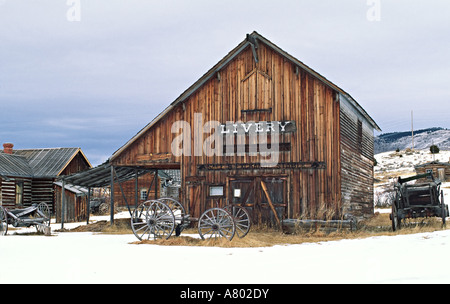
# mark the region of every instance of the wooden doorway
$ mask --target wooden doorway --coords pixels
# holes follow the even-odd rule
[[[267,224],[270,226],[280,226],[287,208],[288,191],[287,186],[288,186],[287,177],[273,176],[266,176],[262,177],[229,177],[228,183],[229,187],[228,199],[231,204],[238,205],[245,208],[249,211],[253,223],[258,224]]]

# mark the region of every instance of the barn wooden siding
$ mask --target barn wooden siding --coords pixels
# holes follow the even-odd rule
[[[80,222],[86,220],[87,195],[80,196],[70,190],[65,190],[65,204],[64,221],[65,223],[72,222]],[[57,223],[61,223],[62,208],[61,203],[61,187],[55,185],[55,218]]]
[[[136,188],[135,179],[133,179],[120,183],[114,183],[114,202],[117,206],[122,207],[126,207],[127,203],[132,209],[136,204]],[[154,180],[155,173],[148,173],[143,175],[138,178],[138,205],[146,200],[141,199],[141,190],[147,190],[147,198],[148,200],[157,198],[161,194],[160,179],[159,177],[156,182]],[[155,195],[155,184],[158,187]]]
[[[357,114],[345,97],[341,96],[340,124],[342,181],[342,196],[343,212],[358,216],[363,216],[373,214],[374,202],[373,188],[374,180],[373,174],[374,152],[373,129],[368,124],[365,118]]]
[[[259,62],[255,62],[251,48],[247,48],[219,72],[220,76],[212,78],[195,91],[190,97],[162,118],[144,135],[138,139],[114,161],[115,165],[145,165],[164,167],[182,167],[182,193],[184,201],[191,213],[197,216],[209,207],[227,205],[231,198],[228,190],[224,198],[208,198],[206,191],[209,185],[228,185],[229,178],[250,177],[258,180],[261,176],[265,178],[284,177],[286,189],[280,203],[290,217],[306,216],[315,217],[318,212],[330,211],[339,212],[341,203],[340,190],[340,179],[339,104],[336,93],[316,78],[284,58],[270,48],[260,43],[258,50]],[[279,162],[284,163],[307,162],[326,162],[326,169],[274,169],[213,171],[199,170],[200,165],[217,164],[239,164],[248,163],[255,164],[261,162],[261,156],[204,156],[177,157],[171,154],[171,143],[179,133],[172,134],[171,128],[174,121],[186,121],[194,127],[194,116],[202,113],[203,122],[215,120],[224,123],[228,121],[295,121],[297,125],[297,132],[281,135],[280,142],[287,145],[286,151],[279,153]],[[262,202],[263,193],[258,190],[256,201]],[[191,145],[191,155],[194,155],[194,145]],[[259,188],[260,182],[256,181],[254,186]],[[270,209],[267,204],[260,209]],[[189,140],[193,142],[195,133]],[[255,109],[264,111],[246,111]]]

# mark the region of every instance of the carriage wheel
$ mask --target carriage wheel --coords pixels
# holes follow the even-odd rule
[[[220,208],[213,208],[204,212],[201,216],[199,220],[198,229],[199,234],[202,239],[208,238],[216,238],[223,237],[231,241],[234,236],[236,228],[235,223],[231,214],[225,210]]]
[[[230,212],[234,219],[234,220],[236,227],[236,233],[240,239],[246,236],[250,229],[251,225],[250,215],[246,209],[240,206],[235,206],[229,205],[224,208],[224,209],[229,212]]]
[[[134,235],[140,240],[153,238],[154,239],[161,238],[168,239],[171,235],[175,227],[175,218],[171,209],[165,204],[156,200],[151,200],[143,203],[134,210],[131,220],[131,225]]]
[[[447,208],[444,202],[444,194],[442,189],[441,192],[441,213],[442,221],[442,225],[445,226],[446,222],[447,212]]]
[[[397,207],[396,206],[394,202],[392,205],[391,219],[392,223],[392,227],[393,231],[400,229],[401,221],[398,217]]]
[[[0,236],[6,235],[7,233],[8,227],[7,214],[5,209],[1,206],[0,207]]]
[[[167,205],[172,211],[175,217],[175,226],[177,230],[177,235],[187,227],[189,223],[184,223],[184,219],[186,215],[186,213],[185,209],[181,203],[176,200],[172,198],[166,197],[168,198],[162,198],[156,199],[159,201]]]
[[[37,209],[35,216],[42,217],[44,218],[42,225],[47,226],[45,227],[50,227],[51,217],[51,213],[48,204],[42,202],[38,204]],[[36,225],[36,228],[37,232],[46,233],[45,228],[41,227],[40,225]]]

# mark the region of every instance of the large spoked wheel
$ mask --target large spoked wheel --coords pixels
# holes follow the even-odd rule
[[[446,218],[448,213],[447,208],[447,207],[444,202],[444,194],[442,189],[441,192],[441,210],[442,224],[444,228],[446,224]]]
[[[134,234],[139,240],[158,239],[158,238],[165,239],[169,238],[175,228],[175,218],[173,213],[169,206],[157,200],[151,200],[143,203],[134,210],[131,220],[131,226]]]
[[[48,204],[42,202],[38,204],[37,209],[35,216],[41,218],[43,218],[42,226],[40,225],[36,225],[36,228],[38,232],[40,232],[45,233],[49,226],[50,228],[51,218],[51,213]]]
[[[392,223],[392,227],[393,231],[398,231],[396,230],[400,229],[401,221],[398,216],[398,212],[395,203],[393,203],[392,206],[391,219]]]
[[[159,201],[167,205],[172,211],[175,217],[175,227],[177,236],[187,227],[189,223],[185,223],[184,218],[185,220],[186,213],[185,209],[181,203],[176,200],[172,198],[162,198],[156,199]]]
[[[248,233],[251,227],[251,223],[250,216],[248,212],[245,208],[238,206],[229,205],[224,208],[224,209],[229,212],[233,216],[236,227],[236,233],[239,238],[241,238],[245,237]]]
[[[210,238],[219,238],[223,237],[231,241],[235,234],[236,226],[232,216],[229,212],[223,209],[219,208],[213,208],[204,212],[201,216],[199,220],[198,226],[198,230],[199,234],[202,239]]]
[[[8,226],[7,214],[5,209],[1,206],[0,207],[0,236],[6,235],[7,234]]]

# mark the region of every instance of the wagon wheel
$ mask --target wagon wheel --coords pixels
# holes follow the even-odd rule
[[[444,194],[442,189],[441,192],[441,213],[442,221],[442,225],[445,226],[446,222],[447,212],[447,208],[444,202]]]
[[[37,214],[37,216],[45,218],[44,219],[42,225],[49,227],[50,227],[51,217],[51,213],[48,204],[42,202],[38,204],[36,212]],[[41,225],[36,225],[36,230],[39,232],[45,233],[45,229],[40,226]]]
[[[199,234],[202,239],[204,239],[209,236],[209,238],[213,238],[224,237],[231,241],[235,234],[236,226],[232,216],[229,212],[223,209],[219,208],[212,208],[205,211],[201,216],[199,220],[198,229]]]
[[[395,202],[393,202],[392,206],[391,219],[392,223],[392,227],[393,231],[400,229],[401,221],[398,217],[398,213],[397,208],[395,204]]]
[[[101,203],[98,208],[98,213],[101,214],[106,214],[109,210],[109,204],[105,203]]]
[[[6,235],[7,234],[8,226],[7,214],[5,209],[1,206],[0,207],[0,236]]]
[[[134,210],[131,220],[131,225],[134,235],[140,240],[153,238],[154,239],[161,238],[168,239],[172,233],[175,227],[175,218],[171,209],[165,204],[156,200],[151,200],[143,203]]]
[[[159,201],[167,205],[172,211],[175,217],[175,227],[177,231],[177,235],[178,235],[190,224],[184,222],[184,219],[186,215],[186,212],[184,206],[178,201],[172,198],[166,197],[167,198],[162,198],[156,199]]]
[[[239,238],[242,238],[246,236],[250,229],[251,225],[250,215],[246,209],[240,206],[237,206],[229,205],[225,207],[224,208],[224,209],[232,214],[236,227],[236,232]]]

